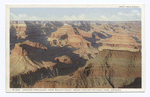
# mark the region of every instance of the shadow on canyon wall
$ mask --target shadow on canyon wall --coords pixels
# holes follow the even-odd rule
[[[87,32],[91,30],[92,27],[91,26],[89,22],[85,21],[80,21],[80,25],[78,26],[77,26],[73,24],[70,24],[74,27],[77,27],[81,30],[83,30]]]
[[[27,27],[25,33],[25,34],[29,36],[24,39],[17,39],[17,35],[16,37],[17,32],[15,28],[12,26],[11,25],[10,32],[10,47],[11,45],[10,50],[11,50],[13,49],[16,43],[23,42],[27,40],[29,40],[33,42],[38,42],[42,44],[47,47],[48,47],[50,46],[48,40],[47,42],[47,37],[50,37],[51,33],[56,31],[59,27],[63,26],[63,23],[55,21],[56,22],[46,23],[46,27],[45,28],[41,27],[44,25],[39,24],[35,24],[34,22],[32,23],[28,21],[25,21],[25,23]]]
[[[141,79],[142,81],[141,77],[137,77],[139,78],[135,78],[134,82],[129,85],[127,85],[119,88],[141,88]]]
[[[136,40],[137,43],[141,43],[141,41],[139,41],[139,39],[135,36],[131,36],[132,38]]]
[[[40,49],[33,47],[32,47],[28,45],[23,45],[23,48],[27,50],[29,54],[28,55],[28,56],[31,60],[33,62],[38,65],[38,64],[33,61],[37,61],[42,63],[42,61],[50,61],[56,63],[56,64],[53,68],[53,69],[43,67],[43,68],[38,69],[34,72],[31,71],[26,74],[24,74],[12,77],[10,87],[13,88],[30,87],[31,87],[38,81],[44,78],[50,78],[58,76],[66,75],[70,75],[80,67],[83,67],[86,63],[87,60],[84,59],[80,57],[79,56],[78,54],[74,54],[73,51],[65,47],[54,47],[49,50],[44,49]],[[72,63],[68,64],[63,63],[53,60],[57,57],[62,56],[65,55],[66,55],[71,59]],[[37,56],[39,57],[36,57]]]

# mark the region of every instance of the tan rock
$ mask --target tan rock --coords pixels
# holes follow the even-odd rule
[[[104,49],[118,50],[122,50],[135,51],[139,51],[141,48],[141,44],[137,43],[135,39],[133,39],[130,35],[126,34],[114,34],[112,37],[105,40],[103,42],[102,46],[99,47],[99,50],[102,51]]]
[[[50,37],[50,39],[47,39],[51,41],[50,44],[55,45],[57,45],[61,47],[64,45],[64,46],[66,45],[70,45],[76,48],[78,48],[87,47],[85,48],[91,47],[91,43],[83,38],[83,36],[93,37],[92,36],[92,34],[91,33],[87,33],[78,29],[79,28],[74,28],[70,25],[65,25],[63,26],[55,32],[54,31]]]
[[[67,64],[72,64],[72,61],[71,60],[68,56],[64,55],[63,56],[57,57],[55,59],[56,62],[59,62]]]

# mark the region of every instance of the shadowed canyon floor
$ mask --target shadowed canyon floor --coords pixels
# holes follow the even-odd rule
[[[11,21],[10,26],[10,87],[13,88],[141,88],[141,73],[142,75],[141,67],[142,63],[141,62],[141,51],[142,47],[141,42],[141,22],[138,21],[134,22],[112,22],[90,21],[20,21]]]

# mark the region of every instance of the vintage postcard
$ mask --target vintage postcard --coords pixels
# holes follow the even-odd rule
[[[145,80],[144,40],[144,4],[77,4],[79,5],[69,4],[52,5],[48,4],[31,4],[25,5],[21,4],[15,5],[6,5],[6,64],[6,92],[145,92]]]

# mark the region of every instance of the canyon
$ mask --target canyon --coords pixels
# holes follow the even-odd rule
[[[10,88],[141,88],[142,60],[141,29],[141,21],[128,21],[124,22],[118,21],[119,22],[99,21],[11,21],[10,24]]]

